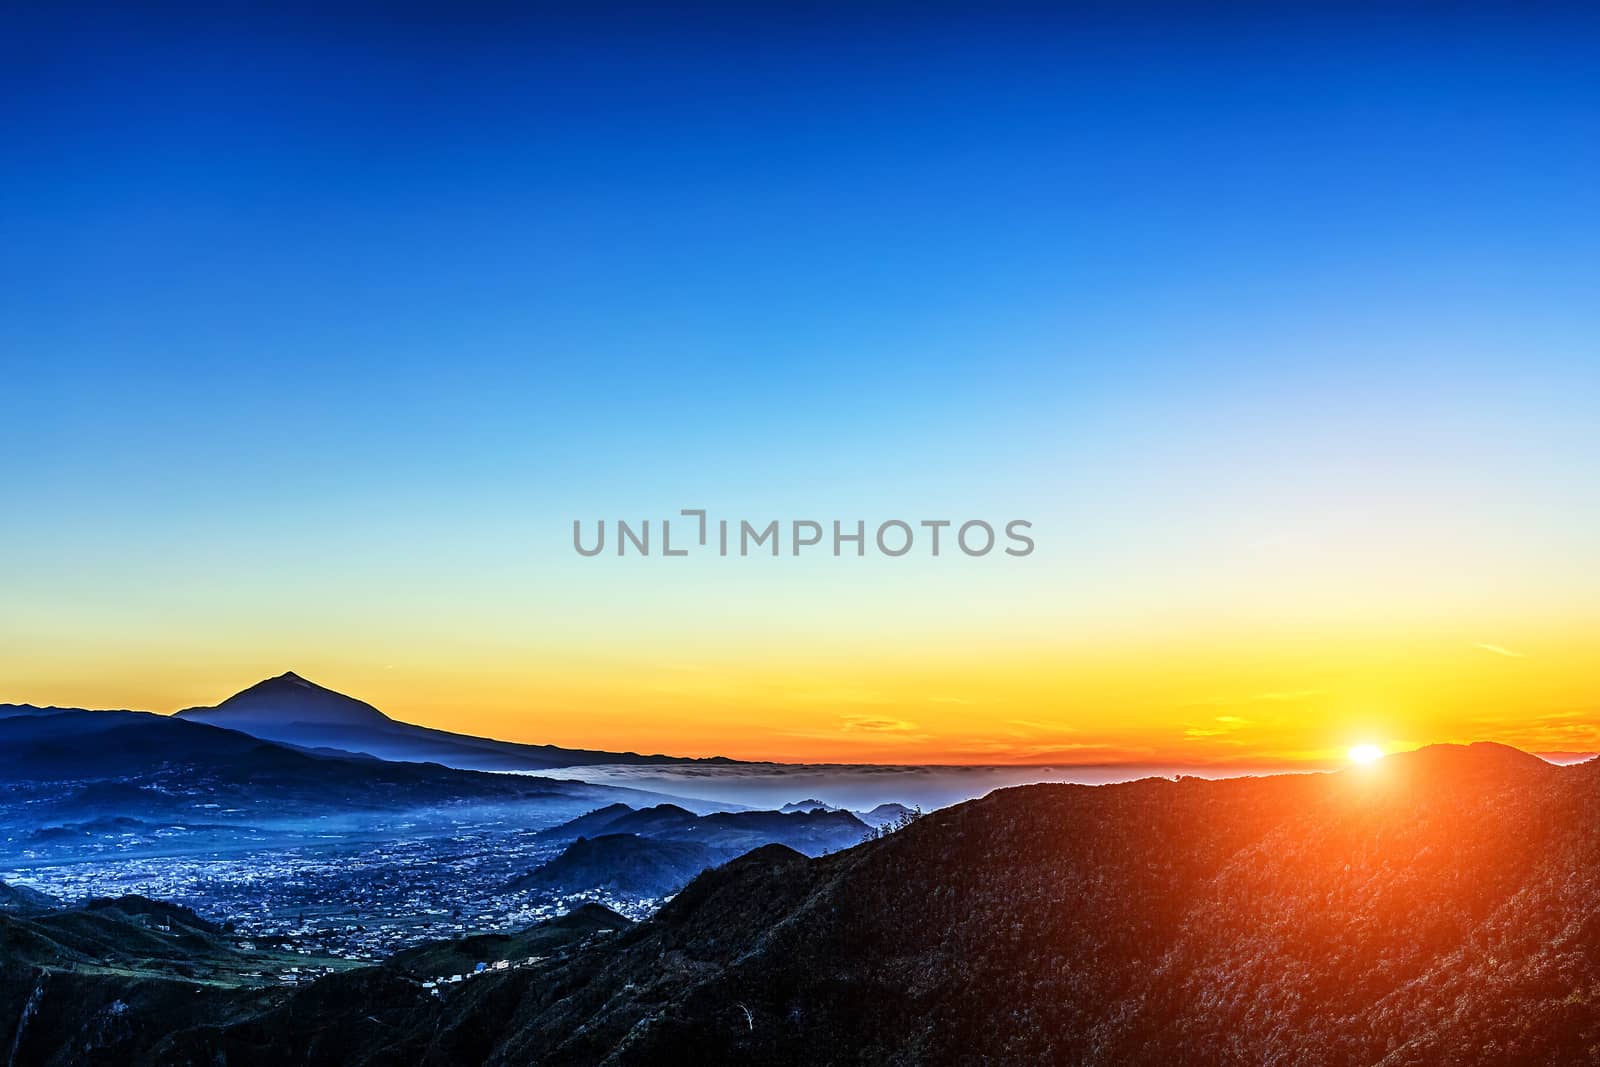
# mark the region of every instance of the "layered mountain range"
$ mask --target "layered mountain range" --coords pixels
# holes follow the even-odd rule
[[[812,857],[856,845],[873,831],[868,824],[849,812],[820,807],[801,810],[728,812],[699,815],[673,803],[638,810],[616,803],[539,833],[538,840],[569,844],[560,855],[513,882],[509,888],[571,892],[595,887],[631,895],[658,897],[676,892],[701,872],[766,844],[780,844]]]
[[[176,713],[183,719],[219,726],[294,746],[370,755],[385,760],[438,763],[461,769],[496,771],[546,770],[600,764],[731,763],[720,756],[699,760],[660,755],[561,748],[557,746],[514,743],[429,728],[394,720],[369,704],[313,683],[291,671],[251,686],[215,706],[190,708]]]
[[[77,854],[113,845],[121,854],[171,847],[170,828],[178,825],[192,842],[231,847],[263,844],[259,830],[348,828],[374,815],[431,812],[443,815],[497,807],[520,813],[531,826],[550,825],[607,803],[625,803],[640,807],[671,801],[701,812],[737,807],[636,789],[592,784],[531,773],[491,773],[422,760],[431,732],[388,719],[365,703],[305,682],[291,674],[256,685],[217,709],[171,715],[0,704],[0,859]],[[458,764],[548,764],[581,758],[572,750],[545,749],[448,734],[456,739]],[[316,742],[331,740],[316,731],[337,726],[352,745],[363,731],[393,739],[391,747],[362,744],[363,749],[381,748],[393,759]],[[469,744],[482,742],[478,757],[466,752]],[[619,758],[617,753],[592,753],[595,758]]]
[[[593,932],[523,967],[432,990],[396,964],[341,973],[254,1009],[219,997],[206,1025],[195,1025],[193,999],[157,1028],[160,998],[115,1029],[102,1024],[121,988],[74,987],[78,1030],[52,1015],[64,1052],[18,1062],[210,1064],[738,1064],[1159,1064],[1188,1063],[1405,1064],[1594,1062],[1600,1043],[1600,762],[1561,767],[1499,745],[1435,746],[1346,772],[1213,781],[1156,779],[1100,787],[1043,785],[1010,789],[918,819],[876,840],[816,859],[770,844],[705,873],[642,924],[588,923]],[[436,947],[440,958],[463,959],[474,951]],[[48,983],[33,1010],[51,1008]]]

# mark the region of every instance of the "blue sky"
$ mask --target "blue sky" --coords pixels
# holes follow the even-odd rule
[[[1042,612],[1047,634],[1116,617],[1130,590],[1149,584],[1184,610],[1216,609],[1218,572],[1256,590],[1288,573],[1393,574],[1405,561],[1359,555],[1397,529],[1407,553],[1458,552],[1500,576],[1501,594],[1439,577],[1384,611],[1403,614],[1448,592],[1453,610],[1564,615],[1598,523],[1576,488],[1595,462],[1598,36],[1579,16],[987,16],[796,17],[287,16],[222,9],[191,16],[9,16],[0,129],[13,149],[0,176],[3,410],[0,460],[11,517],[0,530],[15,655],[50,662],[29,678],[29,696],[74,677],[68,665],[129,655],[124,635],[167,619],[144,653],[250,662],[249,643],[286,655],[372,632],[371,664],[493,631],[524,652],[573,627],[595,641],[621,606],[645,604],[641,642],[684,590],[654,573],[575,571],[563,548],[572,516],[655,515],[698,503],[738,515],[1027,514],[1047,530],[1037,570],[1022,580],[980,571],[871,573],[841,596],[862,630],[880,632],[925,617],[928,576],[981,623]],[[773,600],[820,618],[811,568],[777,574],[696,573],[748,630]],[[1255,547],[1320,521],[1343,536],[1263,564]],[[709,647],[727,635],[724,612],[674,619]],[[307,603],[354,602],[332,630]],[[517,624],[539,604],[565,621]],[[437,623],[389,634],[395,616]]]

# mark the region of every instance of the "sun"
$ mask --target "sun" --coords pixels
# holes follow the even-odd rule
[[[1385,754],[1382,748],[1373,744],[1359,744],[1349,749],[1347,756],[1353,762],[1359,764],[1370,764],[1382,759]]]

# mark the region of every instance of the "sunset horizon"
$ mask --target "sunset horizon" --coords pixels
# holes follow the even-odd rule
[[[0,204],[0,1043],[10,1067],[1050,1067],[1539,1065],[1600,1062],[1600,7],[1530,4],[302,4],[74,5],[14,5],[2,23]]]
[[[487,14],[454,22],[448,51],[403,26],[355,56],[336,42],[358,19],[237,36],[223,18],[169,39],[136,19],[62,34],[93,76],[61,78],[27,60],[40,91],[15,117],[16,135],[41,149],[11,172],[11,243],[35,297],[9,316],[10,400],[0,453],[14,514],[36,517],[0,530],[8,602],[0,627],[0,699],[173,709],[220,698],[239,680],[298,664],[428,725],[518,738],[794,759],[1023,760],[1038,752],[1321,758],[1370,733],[1398,744],[1483,735],[1534,748],[1600,748],[1591,660],[1600,642],[1600,572],[1588,565],[1600,518],[1575,483],[1597,460],[1592,312],[1580,294],[1593,247],[1590,147],[1572,135],[1591,100],[1584,36],[1537,18],[1498,27],[1515,46],[1488,60],[1489,22],[1287,17],[1253,38],[1249,17],[1161,20],[1082,14],[813,27],[767,65],[718,62],[724,44],[764,40],[762,19],[556,19],[517,48]],[[618,523],[656,529],[652,553],[617,543]],[[988,526],[995,547],[970,556],[956,539],[973,522]],[[576,545],[602,522],[614,538],[592,557]],[[630,77],[598,77],[599,56],[628,57]],[[716,552],[716,523],[730,522],[736,547]]]
[[[1314,736],[1337,738],[1318,748],[1251,748],[1250,737],[1271,730],[1261,710],[1251,720],[1238,712],[1252,705],[1282,714],[1302,712],[1306,704],[1332,695],[1320,690],[1272,690],[1233,702],[1196,702],[1188,725],[1152,729],[1148,747],[1130,748],[1093,740],[1089,731],[1074,731],[1075,741],[1058,747],[983,744],[973,749],[947,748],[915,731],[915,724],[900,719],[865,719],[853,728],[867,734],[891,733],[894,743],[859,741],[852,748],[827,738],[814,739],[830,747],[795,747],[774,751],[747,748],[743,740],[710,741],[701,749],[686,740],[694,734],[671,722],[655,726],[626,724],[612,731],[572,726],[561,712],[519,713],[478,723],[457,703],[424,704],[416,698],[417,687],[387,669],[372,678],[375,684],[335,684],[319,671],[296,670],[287,672],[373,705],[391,718],[420,726],[520,743],[608,749],[694,758],[719,756],[746,761],[806,764],[876,764],[961,766],[1108,766],[1234,769],[1240,773],[1334,767],[1345,763],[1352,745],[1374,745],[1386,753],[1410,751],[1430,745],[1492,741],[1543,756],[1563,758],[1594,755],[1595,731],[1585,723],[1568,725],[1577,715],[1557,718],[1546,728],[1509,719],[1500,726],[1490,717],[1460,719],[1466,732],[1424,734],[1396,732],[1397,716],[1353,715]],[[281,671],[232,682],[230,687],[187,701],[141,703],[118,699],[11,699],[18,704],[120,708],[170,714],[192,707],[208,706]],[[1015,727],[1048,732],[1041,722],[1020,722]],[[521,726],[521,730],[497,730],[495,722]],[[894,706],[877,705],[884,715],[898,710]],[[658,746],[647,742],[651,736],[663,738]],[[374,695],[392,691],[398,700]],[[1485,653],[1506,657],[1506,649]]]

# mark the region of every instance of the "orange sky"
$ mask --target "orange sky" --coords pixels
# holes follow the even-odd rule
[[[125,672],[77,675],[67,663],[5,694],[6,699],[169,710],[221,699],[252,681],[289,669],[366,700],[403,721],[514,740],[688,755],[824,762],[1041,763],[1135,762],[1272,764],[1337,759],[1353,744],[1371,741],[1396,750],[1436,741],[1497,740],[1540,752],[1600,749],[1600,715],[1595,714],[1592,635],[1526,633],[1500,643],[1455,634],[1426,638],[1395,634],[1353,639],[1280,635],[1123,644],[1000,649],[975,647],[924,658],[910,651],[838,649],[763,659],[583,653],[491,661],[494,650],[458,651],[465,662],[392,664],[303,652],[291,661],[243,658],[201,667],[160,662],[128,664]]]
[[[0,331],[0,700],[177,710],[291,669],[415,723],[534,742],[795,761],[1321,760],[1366,740],[1391,746],[1484,738],[1542,750],[1600,748],[1600,431],[1593,115],[1590,42],[1558,25],[1368,26],[1351,35],[1292,19],[1240,36],[1206,16],[1189,33],[1127,19],[1081,34],[879,21],[773,43],[769,35],[562,33],[549,41],[367,39],[349,50],[291,31],[151,43],[207,62],[156,63],[124,46],[38,68],[39,91],[16,93],[18,144],[40,144],[0,203],[10,258],[25,266]],[[1036,550],[1025,558],[915,550],[677,558],[578,554],[573,521],[660,523],[688,507],[734,523],[1030,522]]]

